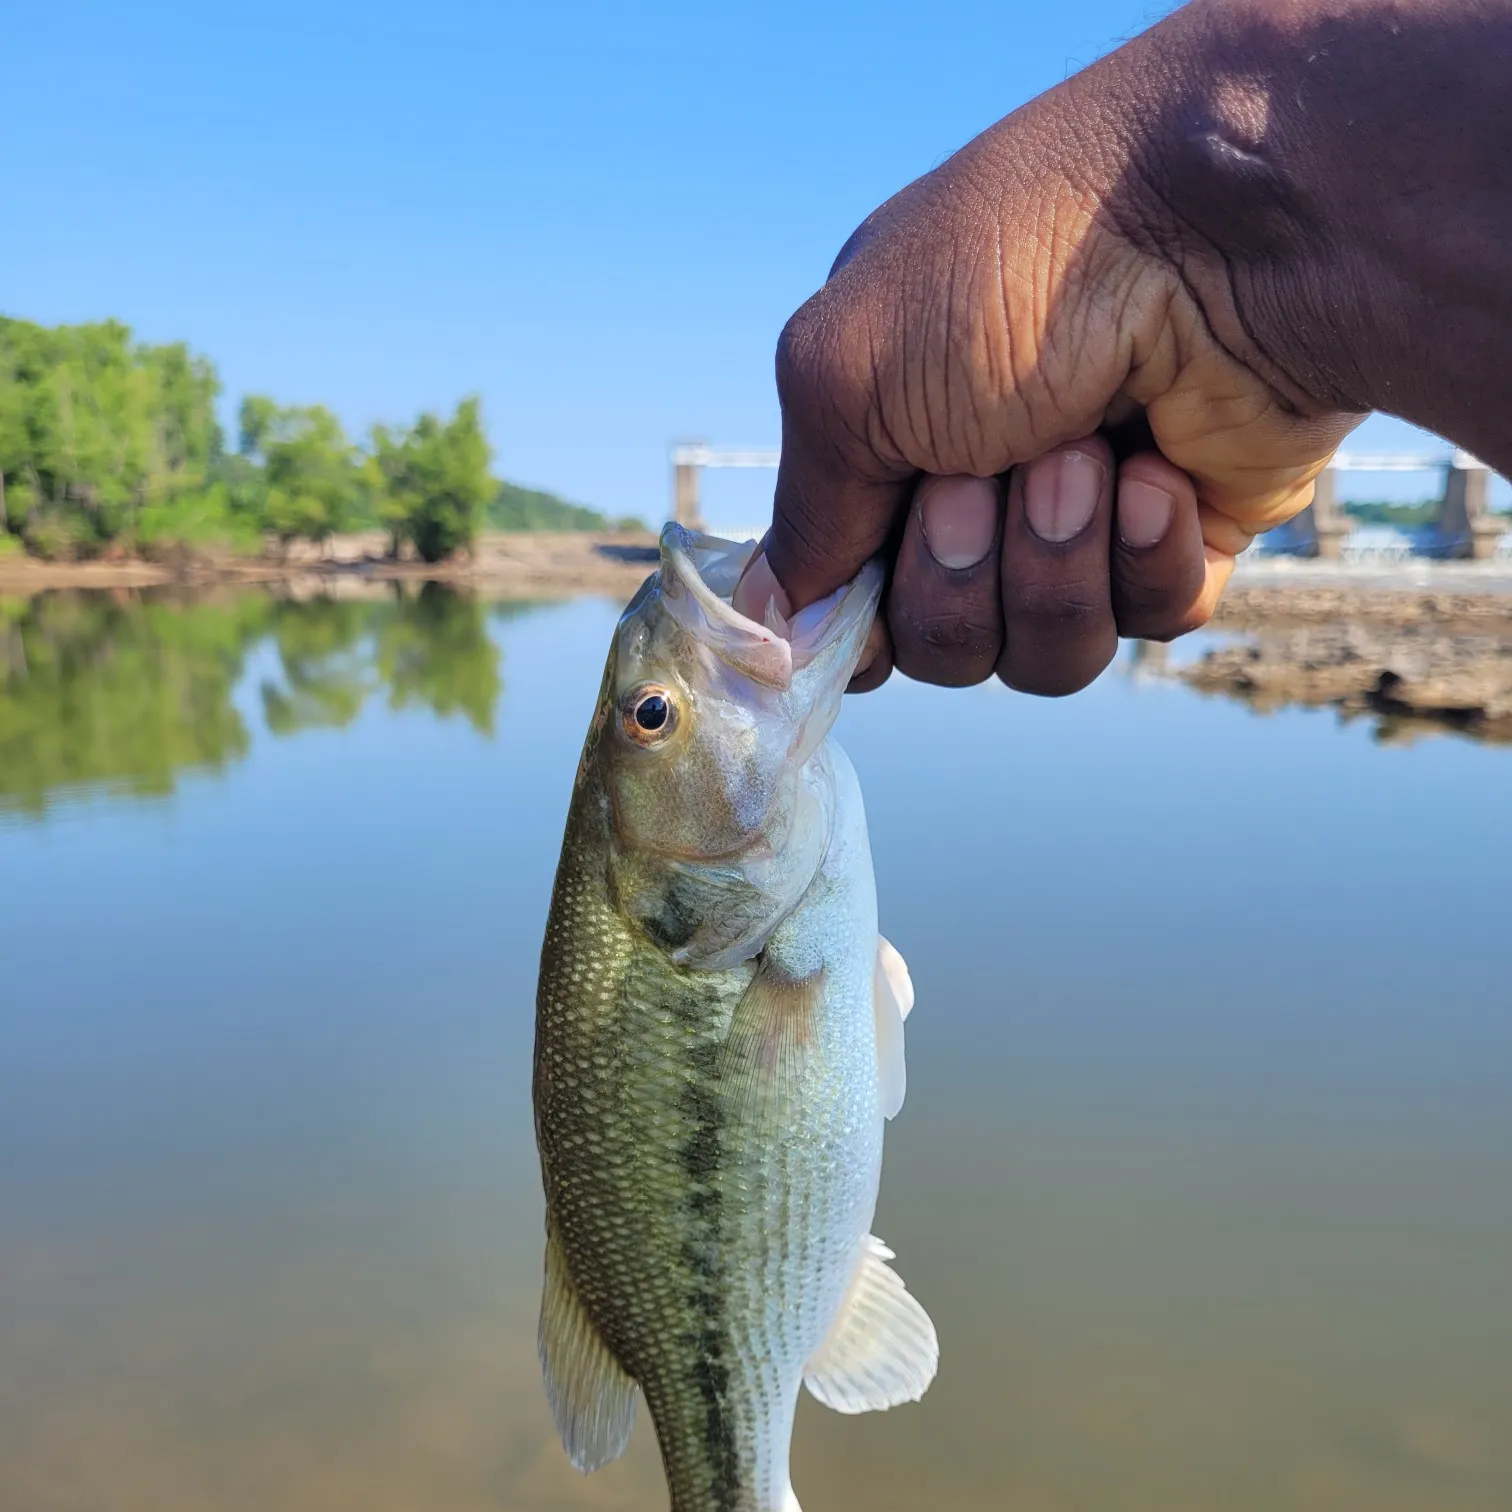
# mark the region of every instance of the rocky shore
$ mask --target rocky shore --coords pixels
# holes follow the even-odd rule
[[[1381,739],[1398,741],[1437,731],[1455,731],[1488,741],[1512,743],[1512,593],[1440,593],[1424,590],[1289,586],[1256,588],[1236,585],[1215,622],[1214,630],[1234,632],[1193,661],[1175,666],[1170,674],[1198,690],[1236,698],[1264,711],[1291,705],[1334,708],[1345,716],[1371,718]]]

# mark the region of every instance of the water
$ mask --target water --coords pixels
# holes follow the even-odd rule
[[[542,1228],[527,1089],[535,960],[568,789],[615,609],[604,603],[489,607],[435,593],[400,601],[294,605],[236,596],[192,608],[74,597],[0,607],[0,1502],[5,1512],[531,1512],[664,1507],[653,1442],[642,1429],[627,1459],[586,1481],[566,1467],[539,1391],[533,1342]],[[801,1409],[793,1477],[808,1511],[1010,1508],[1015,1512],[1504,1512],[1512,1501],[1512,1031],[1507,1005],[1512,753],[1451,738],[1386,749],[1325,713],[1254,714],[1113,671],[1086,695],[1059,703],[895,684],[846,706],[841,730],[867,790],[885,928],[909,959],[917,985],[907,1108],[891,1129],[878,1228],[941,1329],[943,1369],[922,1405],[860,1420]]]

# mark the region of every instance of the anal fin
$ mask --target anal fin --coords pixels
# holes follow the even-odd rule
[[[938,1368],[939,1348],[935,1327],[926,1312],[887,1263],[894,1255],[878,1238],[867,1235],[855,1274],[829,1336],[805,1369],[804,1382],[812,1396],[834,1410],[849,1414],[883,1410],[922,1398]]]
[[[544,1282],[538,1343],[547,1396],[566,1452],[576,1469],[588,1474],[620,1456],[627,1447],[634,1422],[637,1387],[611,1355],[582,1304],[571,1279],[559,1239],[548,1224]]]

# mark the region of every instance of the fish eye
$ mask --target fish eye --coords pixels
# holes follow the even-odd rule
[[[631,692],[623,705],[622,726],[627,736],[642,747],[658,745],[670,735],[677,722],[677,702],[671,690],[659,684],[643,684]]]

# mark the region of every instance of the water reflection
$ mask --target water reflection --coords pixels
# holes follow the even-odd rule
[[[371,599],[281,599],[257,593],[231,593],[193,602],[146,594],[56,593],[0,601],[0,809],[41,815],[58,794],[99,786],[118,794],[162,797],[186,772],[220,772],[247,755],[251,734],[234,696],[252,651],[266,640],[277,650],[277,669],[260,682],[262,721],[275,737],[350,726],[373,696],[382,693],[391,709],[421,708],[441,717],[460,716],[478,733],[491,736],[501,687],[500,650],[487,631],[488,612],[481,602],[431,582],[415,590],[396,585]]]

